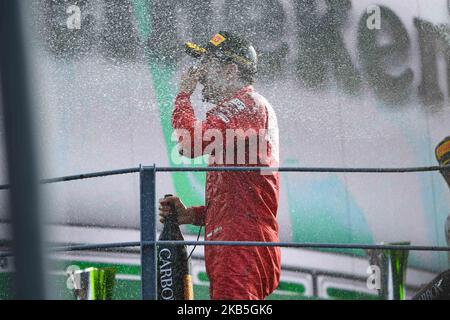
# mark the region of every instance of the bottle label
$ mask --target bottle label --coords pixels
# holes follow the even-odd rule
[[[172,267],[172,252],[167,248],[163,248],[159,253],[158,257],[159,259],[159,295],[162,300],[174,300],[174,283]]]

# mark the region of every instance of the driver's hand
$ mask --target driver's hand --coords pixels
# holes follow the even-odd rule
[[[160,223],[164,223],[166,218],[171,214],[171,209],[170,204],[174,205],[176,212],[178,216],[178,221],[177,221],[179,225],[188,224],[193,224],[194,218],[194,213],[192,208],[187,208],[178,197],[174,196],[163,198],[158,200],[160,204],[159,208]]]
[[[202,76],[203,68],[199,66],[194,66],[189,68],[182,74],[181,79],[179,91],[182,92],[186,93],[190,95],[194,92],[201,76]]]

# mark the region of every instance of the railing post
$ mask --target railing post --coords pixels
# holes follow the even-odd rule
[[[143,300],[157,300],[157,284],[156,280],[157,270],[156,243],[152,244],[145,244],[144,242],[156,241],[156,235],[155,192],[156,167],[154,165],[151,167],[140,166],[140,209],[141,231],[141,291]]]
[[[33,117],[34,106],[30,86],[31,78],[27,52],[29,48],[25,33],[27,17],[25,8],[30,5],[24,1],[10,1],[0,1],[0,90],[1,94],[0,109],[3,105],[5,131],[6,135],[6,153],[8,172],[11,190],[9,197],[11,206],[12,234],[13,238],[12,247],[15,254],[13,280],[13,287],[15,294],[15,299],[24,300],[38,300],[46,298],[45,263],[45,257],[43,253],[42,232],[42,227],[40,219],[41,208],[39,196],[38,175],[39,166],[35,141],[35,124]]]

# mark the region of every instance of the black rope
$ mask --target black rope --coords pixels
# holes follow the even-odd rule
[[[231,171],[235,171],[239,172],[246,171],[290,172],[309,172],[332,173],[406,173],[421,172],[444,171],[450,171],[450,166],[438,166],[399,168],[339,168],[319,167],[315,168],[305,167],[243,167],[224,167],[145,167],[154,169],[157,172],[188,172]],[[126,174],[136,173],[143,169],[138,167],[136,168],[130,168],[82,174],[81,174],[45,179],[39,181],[43,184],[46,184],[69,181]],[[6,190],[11,188],[10,184],[0,185],[0,190]]]
[[[197,244],[195,244],[188,257],[187,258],[188,261],[191,257],[197,246]],[[200,226],[198,233],[196,242],[198,242],[201,234],[202,228],[204,226]]]
[[[140,168],[128,168],[126,169],[122,169],[107,171],[91,173],[74,175],[55,178],[53,178],[41,180],[41,183],[45,184],[61,182],[77,180],[93,178],[109,176],[126,174],[135,173],[140,171]]]
[[[344,249],[383,250],[399,250],[422,251],[450,251],[450,247],[444,246],[423,246],[405,245],[361,244],[347,244],[325,243],[310,243],[276,242],[266,242],[244,241],[155,241],[159,244],[172,245],[184,245],[215,246],[234,246],[275,247],[298,248],[334,249]],[[155,242],[148,242],[149,246]],[[148,243],[144,242],[144,246]]]
[[[191,172],[227,171],[254,171],[297,172],[310,172],[333,173],[402,173],[421,172],[444,171],[450,171],[450,166],[439,166],[417,167],[395,168],[341,168],[319,167],[287,167],[249,166],[251,167],[243,166],[232,167],[218,166],[211,166],[207,167],[156,167],[154,171],[161,172],[182,172],[186,171]]]
[[[52,247],[48,248],[48,252],[52,253],[63,252],[81,251],[92,250],[104,250],[118,248],[132,247],[136,247],[140,246],[141,242],[123,242],[119,243],[95,244],[85,244],[65,246],[56,247]],[[14,256],[13,252],[9,251],[9,252],[0,253],[0,258]]]
[[[121,175],[125,174],[136,173],[140,171],[140,168],[125,168],[127,169],[122,169],[106,171],[90,173],[65,176],[53,178],[44,179],[40,180],[40,184],[50,184],[54,183],[71,181],[78,180],[93,178],[110,176],[117,175]],[[11,188],[10,184],[6,184],[4,185],[0,185],[0,190],[6,190]]]
[[[281,242],[265,242],[243,241],[144,241],[142,244],[150,246],[160,244],[168,245],[209,246],[228,246],[275,247],[298,248],[321,249],[351,249],[374,250],[398,250],[421,251],[435,251],[450,252],[450,247],[442,246],[424,246],[404,245],[360,244],[347,244],[325,243],[303,243]],[[132,247],[136,247],[140,246],[142,242],[123,242],[119,243],[95,244],[65,246],[48,248],[49,253],[60,252],[83,251],[90,250],[103,250],[117,248]],[[8,257],[15,255],[11,252],[0,253],[0,258]]]

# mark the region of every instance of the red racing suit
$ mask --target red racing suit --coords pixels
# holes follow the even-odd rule
[[[185,135],[178,134],[179,146],[182,146],[181,154],[194,158],[203,154],[209,154],[209,166],[260,166],[277,167],[279,163],[278,146],[278,129],[276,116],[270,104],[249,85],[236,92],[234,96],[221,102],[208,111],[204,121],[196,120],[189,94],[181,92],[176,98],[172,118],[172,125],[176,132],[183,131]],[[205,241],[254,241],[279,242],[278,225],[276,218],[279,198],[279,175],[277,171],[257,172],[229,172],[209,171],[206,178],[206,206],[194,207],[196,220],[194,225],[205,225]],[[234,299],[245,300],[264,299],[278,287],[281,270],[281,255],[279,247],[246,247],[224,246],[205,246],[205,264],[210,283],[210,299]],[[220,138],[206,139],[207,132],[212,129],[222,134],[223,140],[219,148],[212,150],[207,145],[208,140],[216,142]],[[237,144],[230,148],[238,137],[227,135],[230,131],[245,139],[245,161],[238,157]],[[258,131],[257,161],[249,153],[256,150],[249,147],[250,136]],[[230,157],[231,161],[224,161],[232,150],[237,153]],[[222,164],[216,157],[222,153],[224,159]],[[265,148],[260,148],[261,144],[265,144]]]

